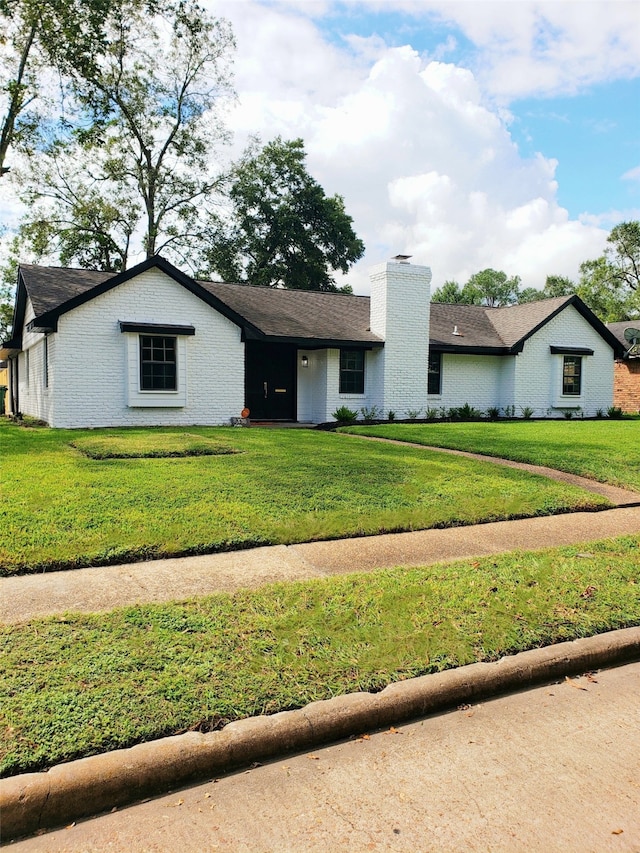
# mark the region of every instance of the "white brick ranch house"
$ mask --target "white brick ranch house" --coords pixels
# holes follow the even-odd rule
[[[407,263],[403,255],[372,270],[371,297],[265,288],[192,279],[160,257],[154,257],[120,274],[27,265],[20,266],[12,338],[3,344],[0,356],[9,359],[8,411],[40,418],[53,427],[226,424],[248,406],[252,419],[320,423],[332,420],[332,413],[343,404],[353,410],[376,407],[384,416],[392,409],[400,420],[412,411],[469,404],[478,409],[530,406],[536,416],[562,417],[569,408],[590,417],[612,405],[614,358],[622,356],[621,343],[575,295],[502,308],[430,303],[430,268]]]

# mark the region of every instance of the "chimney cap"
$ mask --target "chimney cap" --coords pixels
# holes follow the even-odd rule
[[[409,255],[399,254],[395,256],[391,259],[398,263],[402,263],[406,264],[412,256],[413,255]]]

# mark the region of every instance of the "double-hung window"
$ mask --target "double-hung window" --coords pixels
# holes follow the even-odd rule
[[[140,335],[140,391],[177,391],[177,371],[176,338],[167,336]]]
[[[364,394],[365,383],[364,374],[364,369],[365,355],[364,350],[350,350],[342,349],[340,352],[340,370],[339,393],[344,394]]]
[[[575,355],[564,355],[563,360],[562,393],[565,396],[580,396],[581,392],[582,370],[582,357]]]

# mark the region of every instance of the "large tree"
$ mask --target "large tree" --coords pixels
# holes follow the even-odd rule
[[[201,244],[209,242],[215,217],[216,193],[224,179],[212,156],[218,143],[226,141],[226,131],[217,107],[232,94],[230,60],[234,42],[228,22],[208,16],[196,3],[159,0],[153,13],[134,0],[111,1],[109,15],[105,22],[106,46],[99,61],[72,80],[76,111],[70,132],[42,140],[41,149],[21,178],[23,198],[30,208],[21,233],[36,255],[56,255],[64,262],[111,269],[124,269],[131,255],[130,246],[136,235],[147,257],[162,252],[191,267]]]
[[[338,195],[327,197],[323,189],[306,169],[304,144],[301,139],[286,141],[278,137],[260,149],[255,141],[233,171],[230,193],[230,216],[206,256],[209,268],[226,279],[267,286],[309,290],[334,291],[338,289],[332,274],[339,270],[344,273],[364,254],[364,244],[354,233],[351,217],[346,213],[343,199]]]
[[[59,86],[75,75],[90,73],[105,45],[104,23],[111,5],[110,0],[0,0],[0,177],[9,173],[8,155],[11,149],[31,149],[34,133],[46,109],[46,93],[52,83],[51,72],[57,73]]]

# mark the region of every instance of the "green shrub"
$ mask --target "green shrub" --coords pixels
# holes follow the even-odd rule
[[[380,419],[381,415],[381,410],[376,406],[372,406],[370,407],[362,407],[360,410],[363,420],[368,423]]]
[[[346,423],[351,422],[356,420],[358,413],[355,411],[350,409],[346,406],[343,405],[337,409],[332,414],[333,418],[340,423]]]
[[[418,419],[421,413],[422,409],[408,409],[407,412],[407,416],[409,420],[414,420]]]
[[[534,413],[534,409],[531,407],[527,406],[525,407],[520,407],[521,409],[522,417],[525,419],[531,419]]]
[[[487,410],[487,419],[494,421],[500,418],[500,407],[489,407]]]
[[[621,419],[623,416],[623,411],[621,407],[613,406],[608,408],[607,413],[608,417],[612,419]]]
[[[433,421],[437,420],[438,416],[438,409],[430,407],[425,408],[425,419],[429,421]]]
[[[387,420],[391,422],[396,420],[396,412],[392,410],[389,410],[387,416]]]

